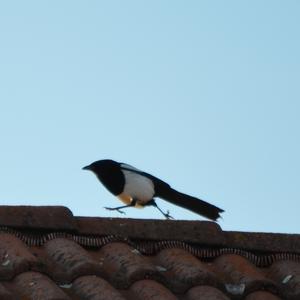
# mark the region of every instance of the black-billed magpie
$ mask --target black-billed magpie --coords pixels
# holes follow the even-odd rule
[[[197,198],[181,193],[171,188],[169,184],[149,174],[124,163],[120,163],[109,159],[96,161],[89,165],[84,167],[83,170],[89,170],[93,172],[107,189],[114,195],[116,196],[126,205],[112,208],[106,206],[106,209],[112,210],[116,210],[121,213],[125,213],[121,210],[127,207],[135,207],[154,206],[168,219],[172,218],[169,214],[169,212],[165,213],[158,207],[153,197],[159,197],[174,204],[187,209],[214,221],[218,219],[224,210]]]

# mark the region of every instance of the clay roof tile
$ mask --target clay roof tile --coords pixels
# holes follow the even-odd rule
[[[231,232],[224,231],[215,222],[199,221],[144,220],[120,218],[105,218],[75,217],[68,208],[58,207],[0,206],[0,300],[66,300],[137,299],[143,300],[152,299],[189,300],[200,299],[229,300],[258,300],[262,299],[279,300],[300,300],[300,234],[290,234]]]

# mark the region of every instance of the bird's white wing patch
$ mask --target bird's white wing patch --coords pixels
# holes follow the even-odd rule
[[[123,165],[127,170],[122,169],[122,171],[125,177],[125,184],[123,194],[128,195],[139,203],[146,203],[152,199],[154,195],[155,191],[154,190],[154,185],[151,179],[148,178],[142,175],[135,172],[134,171],[141,171],[139,170],[134,168],[129,165],[123,164],[121,165],[121,169]],[[129,169],[134,170],[130,171]]]

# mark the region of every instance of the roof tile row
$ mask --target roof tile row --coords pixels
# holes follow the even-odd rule
[[[209,293],[221,293],[223,298],[226,294],[237,295],[241,294],[246,295],[261,290],[276,294],[282,291],[290,297],[300,296],[300,263],[291,261],[279,261],[266,269],[257,268],[246,259],[240,256],[231,254],[223,255],[210,262],[204,262],[182,249],[171,248],[162,250],[156,256],[145,256],[135,249],[125,243],[117,242],[107,244],[100,249],[85,249],[73,241],[63,238],[59,238],[46,242],[43,247],[28,247],[12,234],[0,233],[0,272],[1,280],[5,282],[14,278],[17,290],[26,291],[35,297],[43,297],[38,299],[52,299],[52,294],[43,295],[43,291],[46,287],[54,293],[55,297],[62,297],[61,289],[57,287],[53,280],[63,286],[72,285],[72,291],[80,296],[94,290],[93,286],[102,286],[116,296],[122,297],[115,289],[130,289],[133,294],[150,293],[141,281],[148,279],[159,291],[167,289],[164,293],[181,294],[188,292],[187,297],[193,299],[193,294],[191,290],[195,287],[210,286]],[[8,293],[4,288],[2,294]]]

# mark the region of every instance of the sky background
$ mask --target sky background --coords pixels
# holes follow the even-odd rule
[[[69,207],[74,215],[124,217],[116,212],[105,211],[102,206],[117,206],[121,203],[105,190],[92,173],[80,170],[84,166],[98,159],[109,158],[130,164],[165,180],[178,190],[199,197],[226,210],[219,223],[224,230],[300,233],[299,213],[300,127],[300,40],[299,1],[73,1],[67,1],[2,1],[0,5],[0,134],[1,141],[0,170],[0,200],[2,205],[63,205]],[[200,220],[204,218],[159,199],[159,205],[177,219]],[[125,217],[162,219],[162,215],[153,207],[142,209],[128,209]]]

